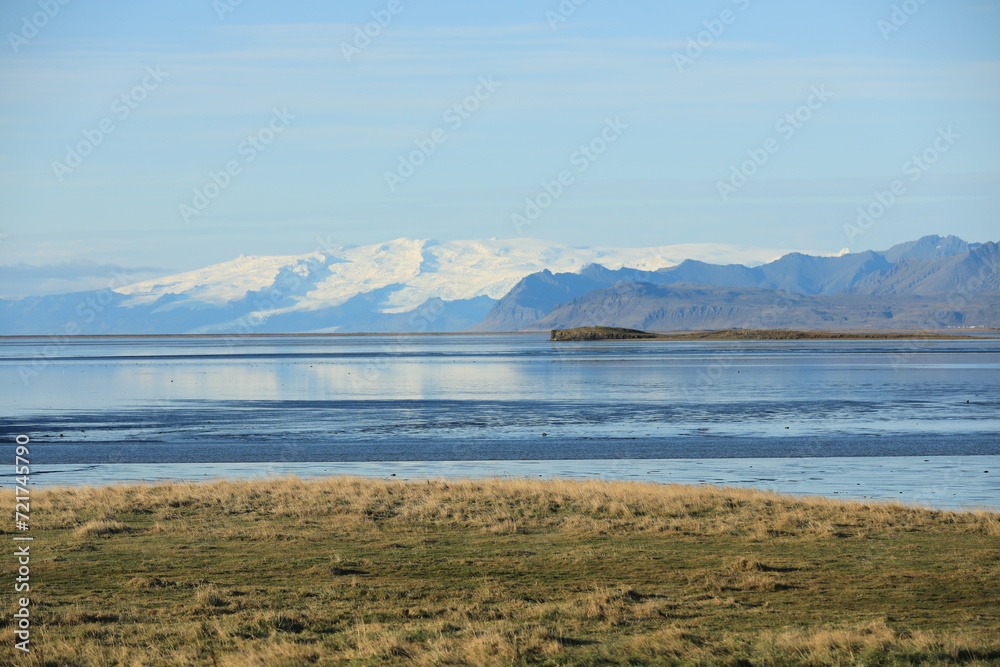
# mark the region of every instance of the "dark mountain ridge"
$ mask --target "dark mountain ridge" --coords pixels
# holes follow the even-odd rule
[[[558,328],[551,320],[569,316],[562,308],[595,291],[603,291],[592,298],[589,307],[604,313],[618,312],[624,321],[584,321],[573,316],[574,324],[561,323],[559,327],[597,325],[650,328],[636,321],[635,303],[626,308],[618,306],[629,298],[650,306],[647,292],[621,287],[621,283],[643,283],[647,286],[684,285],[684,300],[668,292],[657,292],[658,306],[645,316],[670,328],[691,328],[741,326],[752,313],[743,308],[760,308],[763,301],[793,302],[799,297],[841,297],[830,301],[812,300],[812,305],[826,315],[806,318],[811,324],[833,320],[847,326],[920,326],[927,318],[917,303],[935,304],[951,314],[938,326],[956,326],[968,316],[980,326],[1000,324],[982,310],[990,300],[975,300],[976,295],[1000,294],[1000,247],[994,242],[968,243],[954,236],[942,237],[935,235],[895,246],[884,252],[867,251],[824,258],[794,252],[762,266],[718,265],[692,260],[656,271],[610,270],[592,264],[578,273],[552,273],[547,271],[527,276],[493,306],[486,318],[470,329],[478,331],[543,330]],[[876,317],[872,312],[897,312],[895,298],[907,317]],[[752,305],[739,290],[756,290],[757,303]],[[857,309],[857,317],[851,317],[846,303]],[[669,308],[677,309],[680,314],[664,315]],[[793,319],[788,326],[807,326]],[[741,293],[744,301],[730,299]],[[878,304],[868,315],[869,304]],[[605,291],[615,285],[616,293]],[[971,312],[964,312],[966,301]]]
[[[625,327],[647,331],[699,330],[732,328],[755,329],[823,329],[930,330],[958,327],[1000,328],[1000,294],[977,294],[955,303],[944,297],[863,295],[804,295],[758,288],[731,288],[684,283],[665,285],[625,281],[611,287],[595,290],[555,308],[535,325],[538,330],[562,329],[589,326]]]

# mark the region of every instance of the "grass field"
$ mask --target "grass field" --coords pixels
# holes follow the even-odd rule
[[[879,665],[1000,664],[1000,513],[930,511],[898,505],[794,498],[756,490],[617,482],[504,480],[404,482],[340,477],[311,481],[296,479],[36,490],[32,498],[32,654],[25,656],[12,648],[13,592],[7,595],[3,665],[501,665],[506,664]]]

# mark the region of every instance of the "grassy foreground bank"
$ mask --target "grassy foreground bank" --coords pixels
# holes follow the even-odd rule
[[[37,490],[32,497],[32,654],[23,657],[11,647],[13,593],[4,615],[3,664],[90,665],[522,664],[885,665],[1000,663],[1000,513],[928,511],[899,505],[793,498],[756,490],[617,482],[512,480],[401,482],[341,477],[310,481],[296,479]]]

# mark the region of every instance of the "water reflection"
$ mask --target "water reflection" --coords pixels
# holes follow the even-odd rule
[[[322,460],[575,459],[695,457],[1000,454],[1000,340],[897,343],[891,341],[763,342],[740,343],[632,341],[552,344],[542,335],[470,335],[247,338],[235,341],[213,338],[84,339],[61,344],[23,381],[22,375],[48,343],[45,339],[0,341],[0,379],[14,390],[0,409],[4,430],[28,433],[43,446],[49,462],[294,461]]]

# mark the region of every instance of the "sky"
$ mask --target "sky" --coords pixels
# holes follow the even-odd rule
[[[707,0],[703,1],[513,0],[493,3],[398,0],[339,2],[236,0],[104,0],[4,0],[0,16],[0,295],[17,296],[101,288],[122,271],[137,280],[189,270],[247,255],[303,254],[324,246],[367,245],[401,237],[445,240],[530,237],[583,246],[637,247],[710,242],[827,252],[877,250],[927,234],[954,234],[971,241],[1000,240],[1000,2],[996,0]]]

